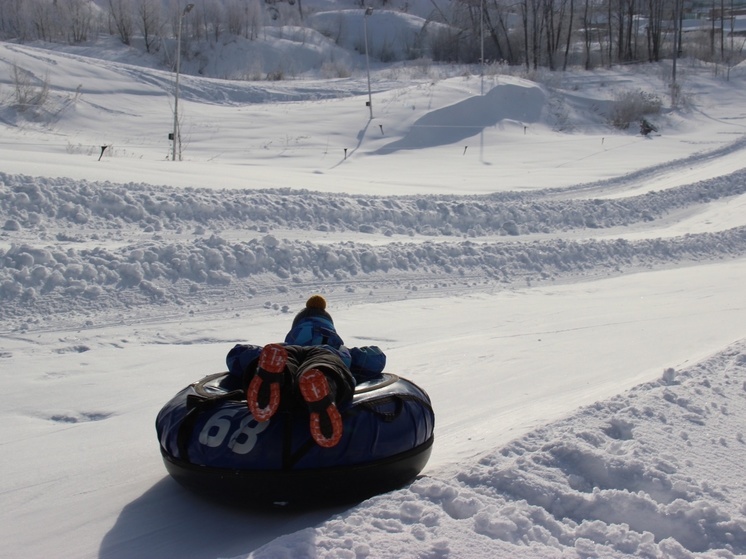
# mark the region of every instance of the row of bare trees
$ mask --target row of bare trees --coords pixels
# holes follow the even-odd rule
[[[448,3],[433,0],[432,14],[425,27],[434,22],[446,24],[433,31],[425,52],[418,53],[440,61],[474,63],[483,59],[525,66],[528,70],[544,67],[554,70],[573,65],[593,66],[648,61],[684,54],[713,61],[742,60],[744,39],[736,39],[733,28],[736,0],[452,0]],[[101,32],[117,35],[128,46],[136,36],[148,52],[158,51],[164,38],[175,36],[180,14],[187,2],[179,0],[0,0],[0,38],[80,43]],[[300,0],[199,0],[184,23],[184,39],[217,41],[224,34],[256,39],[264,25],[304,25],[304,15]],[[703,22],[697,29],[683,34],[682,21],[695,15]],[[360,4],[394,9],[392,0],[360,0]]]
[[[96,7],[88,0],[0,0],[0,36],[24,41],[29,40],[39,40],[51,42],[61,42],[79,43],[88,40],[90,33],[96,29]]]
[[[523,64],[528,69],[543,67],[553,69],[566,68],[568,64],[581,64],[588,68],[599,65],[659,60],[673,55],[674,44],[678,55],[685,54],[713,61],[724,60],[743,54],[744,39],[735,37],[733,26],[738,5],[732,0],[460,0],[449,16],[442,10],[435,11],[433,21],[440,21],[448,24],[434,50],[447,60],[477,62],[483,54],[486,59],[503,61],[511,65]],[[684,19],[698,18],[698,26],[683,27]]]
[[[152,52],[159,49],[162,38],[175,36],[180,14],[187,2],[177,0],[80,0],[0,0],[0,39],[11,39],[25,41],[66,42],[72,44],[81,43],[102,32],[118,36],[124,44],[130,45],[135,37],[142,39],[146,50]],[[217,40],[225,33],[255,39],[265,21],[282,20],[286,22],[299,19],[298,8],[285,3],[280,5],[264,0],[204,0],[195,4],[195,8],[184,22],[184,35],[186,39],[206,39]]]

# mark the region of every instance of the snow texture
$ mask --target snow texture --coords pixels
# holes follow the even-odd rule
[[[453,558],[732,558],[746,555],[746,290],[746,113],[744,68],[731,68],[728,81],[707,65],[681,61],[683,104],[651,117],[661,132],[645,137],[607,125],[616,91],[666,92],[667,64],[525,76],[425,64],[372,64],[373,112],[369,117],[364,58],[318,32],[269,31],[256,41],[214,45],[214,56],[191,43],[182,75],[183,161],[170,161],[174,75],[153,59],[104,39],[78,47],[0,43],[0,391],[1,557],[16,558]],[[192,495],[166,476],[152,424],[160,407],[181,387],[223,368],[226,353],[236,342],[267,343],[280,339],[308,295],[324,293],[341,335],[351,345],[377,344],[387,353],[389,370],[410,378],[430,393],[436,414],[436,440],[431,461],[411,486],[345,508],[261,511],[227,508]],[[49,82],[49,101],[33,110],[12,105],[12,65]],[[222,80],[246,75],[258,58],[266,72],[279,60],[294,61],[294,79],[279,82]],[[416,29],[416,17],[389,15],[367,21],[379,49],[389,29]],[[360,12],[317,13],[315,26],[362,27]],[[325,80],[318,68],[320,61],[345,63],[350,76]]]

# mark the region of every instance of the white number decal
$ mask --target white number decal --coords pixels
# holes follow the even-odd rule
[[[205,425],[199,436],[200,443],[210,447],[216,447],[221,445],[231,428],[231,419],[239,410],[221,410],[211,417]]]
[[[247,454],[253,449],[258,439],[258,435],[266,429],[269,425],[269,421],[261,422],[257,422],[250,414],[242,419],[239,429],[232,435],[228,443],[228,447],[238,454]]]
[[[209,447],[216,447],[221,446],[232,429],[232,419],[241,411],[237,409],[219,410],[207,421],[199,435],[198,439],[200,443]],[[228,440],[227,447],[237,454],[248,454],[256,444],[259,434],[268,427],[270,422],[258,423],[250,413],[242,419],[238,427]]]

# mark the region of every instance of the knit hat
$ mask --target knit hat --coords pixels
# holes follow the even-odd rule
[[[311,296],[307,301],[304,309],[299,312],[294,319],[292,325],[293,329],[303,319],[314,317],[322,317],[328,320],[333,326],[333,321],[331,315],[326,310],[326,301],[323,296],[317,294]]]

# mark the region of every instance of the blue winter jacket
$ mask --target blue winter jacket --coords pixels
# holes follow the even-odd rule
[[[312,316],[301,321],[287,333],[284,343],[288,345],[311,346],[319,346],[324,347],[338,355],[349,369],[358,383],[380,375],[386,365],[386,357],[382,350],[376,346],[371,346],[347,348],[331,321],[321,316]],[[226,360],[229,372],[233,375],[241,377],[250,364],[258,357],[262,347],[248,344],[238,344],[228,352]]]

